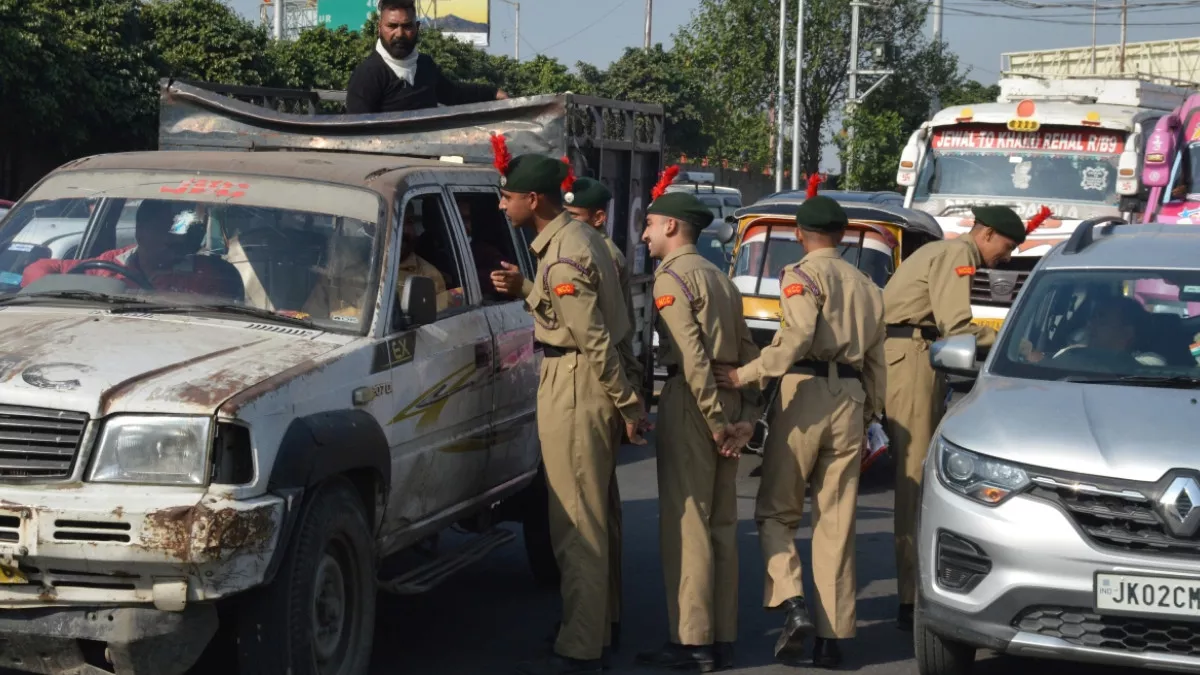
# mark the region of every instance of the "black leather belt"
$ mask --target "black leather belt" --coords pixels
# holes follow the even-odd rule
[[[937,329],[932,327],[921,327],[908,324],[888,324],[886,327],[886,336],[892,338],[911,338],[919,333],[920,337],[925,340],[931,341],[935,341],[939,339],[940,335]]]
[[[839,377],[845,379],[861,379],[861,372],[848,364],[842,363],[831,364],[830,362],[808,360],[804,360],[795,363],[789,370],[789,374],[803,374],[814,375],[820,377],[828,377],[831,365],[836,366],[836,371]]]
[[[673,364],[666,366],[667,377],[670,378],[683,373],[682,372],[681,367]],[[727,363],[729,364],[717,363],[713,365],[726,365],[734,367],[739,367],[739,364]]]
[[[574,348],[568,348],[551,345],[537,341],[535,341],[535,349],[540,348],[544,352],[544,357],[551,358],[555,358],[578,352],[578,350]]]

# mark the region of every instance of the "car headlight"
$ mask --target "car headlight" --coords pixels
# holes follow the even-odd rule
[[[209,451],[211,443],[211,419],[206,417],[148,416],[117,416],[105,422],[88,480],[100,482],[185,485],[204,485],[208,477]]]
[[[941,481],[949,488],[977,502],[991,506],[998,505],[1009,497],[1027,488],[1031,483],[1026,471],[1017,465],[988,457],[962,449],[940,438],[936,441],[937,447],[937,474]]]

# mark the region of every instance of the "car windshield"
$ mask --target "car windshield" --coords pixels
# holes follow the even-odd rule
[[[1036,275],[1022,293],[1018,312],[997,351],[992,370],[997,374],[1028,379],[1054,380],[1200,378],[1200,270],[1173,272],[1148,270],[1055,270]]]
[[[366,190],[297,180],[235,175],[205,176],[179,171],[78,171],[52,175],[6,218],[0,232],[0,301],[21,294],[46,303],[73,291],[132,297],[148,304],[178,308],[201,307],[238,316],[256,315],[308,321],[328,329],[359,332],[373,302],[377,235],[383,200]]]
[[[696,197],[707,206],[714,215],[715,219],[720,220],[731,214],[742,206],[741,200],[737,196],[717,194],[705,194],[697,192]]]
[[[701,255],[720,269],[726,271],[729,265],[729,257],[728,252],[729,246],[722,244],[713,234],[701,234],[697,241],[697,247]]]
[[[799,261],[806,254],[803,245],[796,239],[795,226],[788,224],[752,225],[744,233],[733,264],[734,282],[743,294],[778,298],[780,278],[785,266]],[[893,273],[893,247],[877,232],[855,228],[847,230],[838,251],[844,260],[857,267],[882,288]]]
[[[1040,131],[1027,133],[1008,131],[1003,125],[962,125],[934,131],[929,153],[923,163],[914,196],[916,202],[947,196],[980,196],[1029,200],[1079,201],[1116,205],[1119,198],[1115,191],[1118,160],[1124,146],[1124,136],[1118,132],[1071,127],[1043,127]]]

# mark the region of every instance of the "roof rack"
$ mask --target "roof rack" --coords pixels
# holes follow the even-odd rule
[[[1128,221],[1118,216],[1104,216],[1082,221],[1077,227],[1064,246],[1063,255],[1071,255],[1080,253],[1094,242],[1094,228],[1099,226],[1112,225],[1130,225]]]

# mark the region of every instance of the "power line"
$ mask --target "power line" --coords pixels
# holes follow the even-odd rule
[[[952,7],[945,7],[942,11],[960,17],[983,18],[993,18],[1024,21],[1032,20],[1030,16],[1020,16],[1008,14],[1001,14],[977,11]],[[1070,21],[1055,17],[1048,17],[1044,15],[1040,15],[1036,17],[1037,22],[1057,25],[1086,26],[1093,26],[1093,21]],[[1126,22],[1126,26],[1161,27],[1162,22]],[[1179,21],[1171,21],[1170,26],[1195,26],[1200,25],[1200,21],[1183,22]],[[1122,26],[1121,22],[1098,22],[1094,25],[1102,26]]]
[[[576,37],[586,32],[610,16],[623,6],[627,4],[631,0],[623,0],[608,11],[579,30],[552,44],[540,50],[536,50],[538,54],[542,54],[547,51],[567,42]]]

